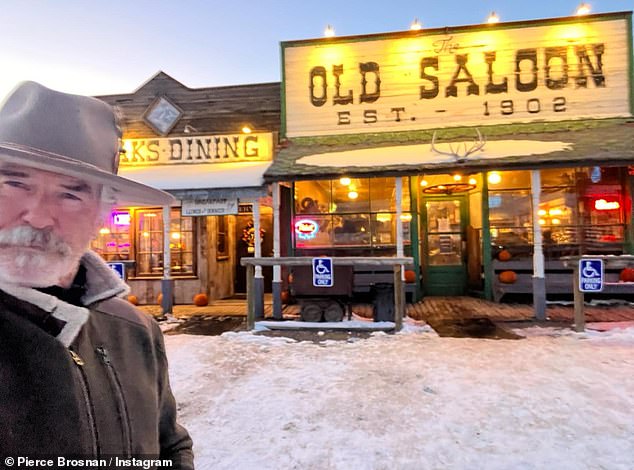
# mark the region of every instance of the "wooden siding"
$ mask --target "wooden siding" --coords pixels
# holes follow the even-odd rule
[[[239,132],[243,125],[248,123],[254,131],[271,132],[278,132],[280,125],[280,83],[270,83],[190,89],[163,72],[159,72],[152,78],[133,93],[101,96],[99,98],[120,110],[123,116],[124,138],[129,139],[155,137],[159,135],[143,120],[143,115],[158,96],[165,96],[184,113],[168,136],[176,135],[219,134],[225,133],[232,134]],[[185,132],[186,125],[194,129],[190,134]]]

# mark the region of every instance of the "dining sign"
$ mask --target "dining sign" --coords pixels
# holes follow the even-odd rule
[[[631,13],[616,13],[575,19],[571,18],[434,30],[289,42],[282,43],[285,79],[283,85],[286,114],[286,132],[288,137],[401,130],[538,121],[631,116],[630,90],[631,51],[628,38]]]

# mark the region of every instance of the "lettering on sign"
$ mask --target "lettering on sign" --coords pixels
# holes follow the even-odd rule
[[[602,291],[603,287],[604,272],[602,259],[581,259],[579,262],[579,290],[582,292],[598,292]]]
[[[224,215],[238,214],[238,202],[237,198],[232,199],[220,198],[210,198],[208,199],[202,199],[182,200],[181,216],[201,216]]]
[[[629,86],[627,46],[627,20],[615,19],[565,24],[547,24],[536,26],[485,30],[452,34],[432,33],[411,37],[342,41],[326,44],[318,40],[311,44],[289,44],[284,51],[284,67],[288,136],[426,128],[454,125],[489,124],[538,120],[560,120],[584,117],[630,116],[628,93]]]
[[[124,141],[124,151],[119,162],[123,166],[130,166],[142,164],[182,164],[267,161],[272,160],[273,144],[272,134],[255,134],[241,135],[204,136],[158,139],[133,139]]]

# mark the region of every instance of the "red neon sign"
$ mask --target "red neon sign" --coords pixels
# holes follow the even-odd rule
[[[597,210],[616,210],[620,208],[620,203],[617,201],[608,201],[605,199],[599,199],[594,201],[594,208]]]
[[[299,239],[311,239],[315,237],[319,229],[319,226],[316,221],[309,219],[301,219],[295,223],[295,231]]]

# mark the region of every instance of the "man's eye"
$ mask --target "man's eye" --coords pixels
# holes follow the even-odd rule
[[[62,198],[66,200],[78,201],[82,201],[82,198],[79,197],[74,194],[70,193],[62,193]]]
[[[15,188],[24,189],[28,189],[28,186],[24,183],[20,181],[11,180],[7,180],[7,181],[2,182],[2,184]]]

